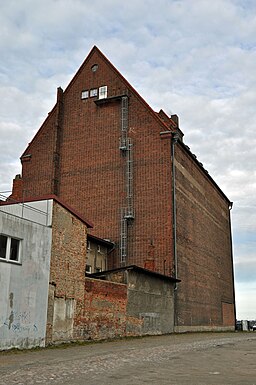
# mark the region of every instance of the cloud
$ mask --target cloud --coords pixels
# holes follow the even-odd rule
[[[235,293],[236,301],[236,307],[237,319],[240,320],[246,319],[249,320],[255,320],[256,316],[256,309],[255,298],[256,286],[254,282],[253,286],[250,281],[248,284],[244,283],[240,284],[236,282],[236,295]]]

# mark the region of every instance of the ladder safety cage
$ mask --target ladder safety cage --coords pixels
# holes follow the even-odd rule
[[[120,241],[120,263],[123,267],[128,261],[128,227],[131,222],[134,218],[133,199],[133,146],[132,139],[128,137],[128,96],[122,96],[121,101],[121,133],[119,149],[122,151],[122,155],[126,158],[125,172],[126,194],[126,207],[121,210],[121,218]]]
[[[120,150],[126,151],[127,149],[127,140],[128,122],[128,96],[123,96],[121,99],[121,131],[120,146]]]
[[[127,201],[127,214],[125,214],[129,217],[126,219],[132,219],[134,218],[133,207],[133,146],[132,142],[130,138],[128,138],[127,143],[128,144],[127,148],[127,152],[126,173],[126,181]]]
[[[122,209],[121,212],[121,223],[120,250],[120,263],[122,266],[126,264],[127,256],[127,235],[128,225],[127,220],[125,216],[125,209]]]

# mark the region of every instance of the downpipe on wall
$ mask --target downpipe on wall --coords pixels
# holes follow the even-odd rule
[[[172,169],[172,198],[173,218],[173,247],[175,270],[175,277],[177,280],[178,276],[178,265],[177,246],[177,228],[176,197],[176,180],[175,159],[175,146],[178,141],[179,136],[175,133],[172,133],[171,148]],[[174,289],[176,292],[177,288],[177,282],[175,282],[175,286]]]

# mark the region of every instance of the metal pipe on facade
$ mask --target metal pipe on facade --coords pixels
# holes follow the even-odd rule
[[[178,276],[178,266],[177,245],[177,225],[176,204],[176,182],[175,161],[175,145],[178,141],[178,135],[175,133],[172,134],[171,147],[172,168],[172,199],[173,219],[173,247],[175,270],[175,277],[177,280]],[[177,284],[175,281],[175,290],[177,290]]]
[[[235,331],[236,329],[236,307],[235,294],[234,277],[234,266],[233,255],[232,238],[231,220],[231,211],[233,206],[233,202],[230,202],[229,209],[229,223],[230,241],[230,245],[231,261],[232,275],[233,293],[233,299],[234,311]]]

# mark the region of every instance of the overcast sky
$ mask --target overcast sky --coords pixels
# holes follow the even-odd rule
[[[234,204],[232,211],[233,243],[234,252],[237,310],[237,319],[256,319],[256,205],[255,201],[256,179],[256,113],[256,0],[132,0],[121,2],[117,0],[0,0],[0,154],[0,191],[10,191],[13,177],[21,171],[19,158],[55,103],[57,86],[66,87],[94,45],[100,49],[155,110],[162,108],[169,114],[177,114],[180,119],[180,126],[185,135],[184,141]]]

